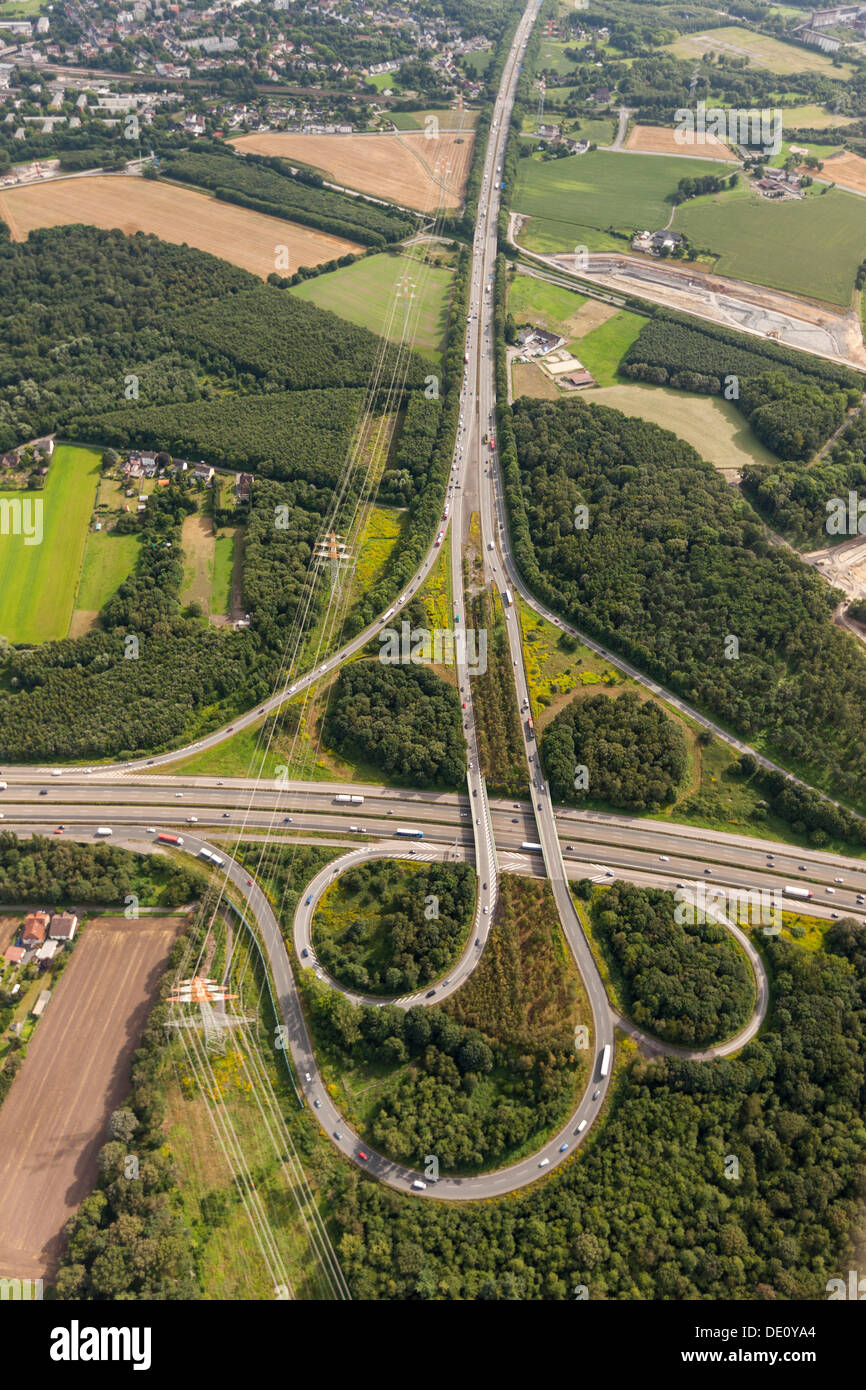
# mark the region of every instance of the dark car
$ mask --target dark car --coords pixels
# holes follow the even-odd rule
[[[45,796],[48,794],[47,789],[41,789],[39,793],[40,796]]]
[[[432,997],[436,992],[435,988],[428,991],[425,997],[428,998]]]

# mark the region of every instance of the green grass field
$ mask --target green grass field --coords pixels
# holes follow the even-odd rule
[[[508,309],[518,323],[529,319],[540,322],[540,326],[548,327],[553,331],[557,331],[573,317],[587,300],[586,296],[528,275],[518,274],[510,285],[508,296]]]
[[[569,345],[572,351],[593,375],[600,386],[612,386],[618,379],[618,366],[646,323],[644,316],[622,309],[609,319],[585,335],[572,341]]]
[[[213,578],[211,588],[211,613],[218,615],[228,615],[231,610],[232,580],[235,554],[236,532],[230,531],[217,537],[215,544]]]
[[[708,247],[718,255],[714,268],[717,272],[844,307],[850,306],[855,273],[866,246],[866,200],[836,189],[795,202],[771,203],[741,186],[732,191],[692,201],[678,209],[673,226],[687,235],[694,246]]]
[[[857,117],[834,114],[821,105],[807,104],[791,107],[782,107],[783,130],[812,129],[825,129],[846,126],[856,122]]]
[[[446,324],[446,315],[452,275],[448,269],[421,265],[404,257],[383,253],[310,280],[294,288],[291,293],[324,309],[328,309],[355,324],[383,335],[390,316],[390,307],[395,289],[407,276],[420,299],[420,307],[411,307],[411,320],[417,324],[416,351],[433,360],[439,360]],[[396,342],[402,337],[408,300],[405,295],[401,295],[387,336]]]
[[[137,535],[117,535],[104,531],[98,532],[88,531],[80,580],[74,606],[78,610],[99,611],[134,569],[138,557],[139,539]]]
[[[773,463],[775,456],[762,446],[735,405],[718,397],[700,396],[666,387],[636,382],[608,386],[602,390],[582,393],[584,399],[616,408],[627,415],[645,419],[673,432],[693,446],[706,460],[723,469],[741,469],[751,463]],[[582,356],[584,345],[578,345]]]
[[[545,162],[534,157],[519,160],[517,182],[512,201],[513,209],[532,218],[519,240],[530,250],[538,252],[570,252],[579,244],[594,250],[626,250],[622,241],[606,234],[608,228],[630,233],[643,228],[654,230],[666,226],[672,208],[668,199],[684,176],[718,175],[719,163],[669,157],[599,151]]]
[[[850,64],[844,63],[835,68],[831,58],[815,50],[798,45],[785,43],[777,39],[736,26],[727,26],[706,32],[684,35],[668,46],[666,51],[671,52],[677,57],[691,61],[710,52],[736,58],[746,57],[751,66],[760,67],[777,74],[814,73],[838,79],[850,77],[853,70]]]
[[[89,449],[60,446],[55,452],[45,488],[39,493],[0,493],[0,501],[39,501],[42,505],[42,544],[26,544],[27,535],[0,534],[0,633],[11,641],[36,643],[65,637],[69,627],[100,470],[100,454]],[[11,529],[11,520],[3,529]]]

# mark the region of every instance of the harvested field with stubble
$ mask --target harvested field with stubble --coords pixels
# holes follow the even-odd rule
[[[29,1045],[27,1056],[0,1111],[0,1183],[4,1212],[0,1242],[0,1277],[54,1277],[62,1244],[62,1226],[95,1185],[98,1153],[106,1138],[106,1125],[111,1111],[121,1105],[129,1089],[129,1065],[153,1004],[170,949],[185,920],[178,916],[135,919],[97,918],[86,925]]]
[[[353,242],[231,204],[189,189],[136,177],[103,175],[46,182],[0,191],[0,218],[9,225],[13,240],[22,241],[36,228],[75,224],[93,225],[105,229],[119,229],[128,235],[143,231],[175,244],[188,244],[265,278],[275,270],[276,247],[287,246],[290,266],[313,266],[363,249]]]
[[[268,132],[240,137],[232,143],[241,151],[300,161],[320,171],[329,181],[424,212],[434,212],[443,196],[445,208],[457,208],[462,200],[474,144],[474,133],[440,133],[436,139],[428,139],[424,131],[405,131],[398,134],[320,135],[286,132]]]
[[[823,168],[818,174],[819,178],[836,182],[841,187],[847,188],[861,194],[866,193],[866,159],[849,151],[845,151],[839,154],[831,156],[823,161]],[[803,166],[798,172],[809,174],[816,172]]]
[[[674,128],[642,125],[634,125],[629,133],[624,148],[629,151],[671,155],[690,156],[708,159],[715,159],[738,163],[737,157],[731,149],[714,135],[708,132],[691,135],[691,143],[681,135],[677,140],[678,133]]]

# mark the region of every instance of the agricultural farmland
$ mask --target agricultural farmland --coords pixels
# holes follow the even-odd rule
[[[628,233],[644,228],[655,230],[665,226],[671,214],[670,198],[682,177],[718,176],[718,160],[684,160],[674,156],[645,157],[639,154],[596,150],[589,153],[545,162],[532,158],[520,160],[513,204],[514,210],[531,218],[519,240],[529,250],[544,253],[573,251],[576,245],[585,245],[592,250],[624,250],[623,242],[608,234],[611,229]]]
[[[63,1224],[95,1184],[98,1158],[110,1112],[121,1103],[128,1088],[129,1063],[153,1003],[159,977],[183,919],[176,917],[143,917],[138,920],[106,917],[92,921],[82,934],[28,1048],[27,1056],[0,1111],[0,1173],[6,1217],[0,1251],[0,1274],[27,1277],[52,1277],[60,1250]]]
[[[41,505],[42,537],[40,544],[27,544],[27,535],[0,534],[0,634],[16,643],[38,643],[65,637],[69,628],[100,471],[100,455],[90,449],[62,446],[56,449],[44,489],[38,492],[0,493],[0,502],[18,502],[30,506]],[[11,530],[11,521],[4,529]]]
[[[738,163],[736,154],[715,135],[708,131],[703,133],[698,144],[696,135],[692,135],[692,144],[676,138],[679,132],[672,127],[634,125],[628,135],[624,148],[629,151],[678,156],[692,156]],[[682,176],[687,176],[690,171],[686,168]]]
[[[715,272],[846,308],[850,305],[856,271],[864,253],[866,241],[866,201],[837,189],[790,202],[770,202],[743,187],[691,201],[678,208],[672,226],[687,235],[693,246],[710,248],[717,256]]]
[[[284,132],[268,132],[240,137],[233,143],[242,151],[296,160],[316,169],[327,179],[343,186],[425,212],[434,211],[444,196],[444,207],[451,209],[460,206],[472,155],[474,136],[470,130],[464,134],[442,133],[435,139],[428,139],[424,131],[408,131],[397,134],[319,135]]]
[[[438,360],[444,336],[452,272],[444,268],[425,265],[416,260],[394,254],[382,253],[293,286],[292,293],[320,308],[330,310],[353,323],[398,342],[402,341],[408,313],[410,325],[415,324],[414,348],[424,356]]]
[[[759,67],[780,75],[796,73],[814,73],[837,79],[850,76],[852,71],[850,64],[842,63],[838,68],[834,66],[831,58],[811,48],[782,42],[774,38],[736,26],[726,26],[711,31],[680,36],[667,50],[679,58],[690,60],[702,58],[709,53],[722,54],[730,58],[746,58],[751,66]]]
[[[185,243],[226,260],[263,278],[275,271],[276,247],[288,247],[289,266],[313,266],[361,249],[356,243],[215,199],[187,188],[126,176],[104,175],[34,184],[0,191],[0,217],[10,228],[14,240],[25,240],[32,229],[73,224],[87,224],[127,233],[146,232],[178,245]]]

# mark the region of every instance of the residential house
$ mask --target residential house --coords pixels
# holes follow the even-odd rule
[[[23,946],[28,949],[43,945],[50,920],[49,915],[43,912],[37,912],[26,915],[21,941]]]
[[[250,500],[253,477],[250,473],[237,473],[235,480],[235,489],[238,502],[247,502]]]
[[[24,947],[18,946],[11,946],[6,949],[3,959],[8,963],[15,965],[20,965],[26,953]]]
[[[77,915],[70,913],[57,913],[52,916],[48,934],[50,939],[60,942],[67,941],[72,941],[78,926],[78,920]]]

